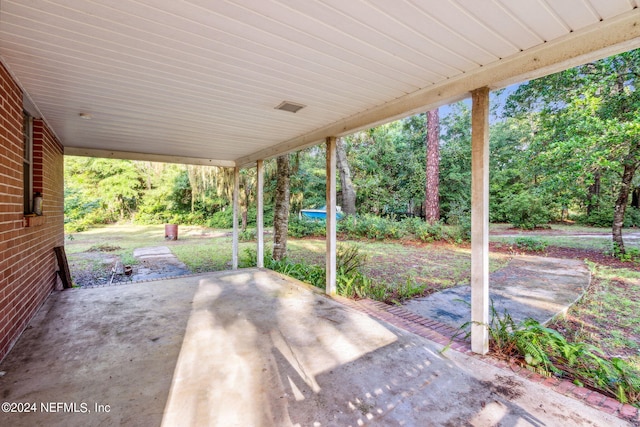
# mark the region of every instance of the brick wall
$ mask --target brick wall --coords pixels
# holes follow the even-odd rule
[[[0,62],[0,361],[4,358],[38,309],[50,293],[60,283],[56,273],[58,269],[53,248],[64,244],[63,217],[63,148],[42,120],[34,119],[33,140],[34,150],[33,162],[34,178],[33,183],[34,191],[40,191],[43,196],[43,216],[39,218],[41,224],[25,226],[23,210],[23,123],[22,92]]]

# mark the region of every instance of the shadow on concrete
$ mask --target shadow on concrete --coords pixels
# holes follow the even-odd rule
[[[409,426],[450,425],[578,425],[588,420],[589,425],[625,425],[620,420],[471,357],[450,350],[442,356],[439,345],[366,316],[296,282],[269,271],[250,269],[124,286],[59,292],[50,298],[1,367],[0,390],[7,402],[63,402],[87,405],[91,412],[60,411],[53,413],[0,413],[0,425],[115,425],[302,426],[397,425]],[[109,411],[95,412],[95,404],[108,405]]]

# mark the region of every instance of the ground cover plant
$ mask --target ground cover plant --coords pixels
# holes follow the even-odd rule
[[[544,376],[570,379],[576,384],[594,389],[617,399],[623,403],[640,404],[640,371],[631,362],[620,357],[609,357],[600,347],[582,340],[573,340],[563,335],[556,329],[544,326],[531,318],[516,324],[507,312],[499,313],[491,305],[491,322],[487,326],[490,337],[490,349],[495,356],[509,360],[518,359],[529,369]]]

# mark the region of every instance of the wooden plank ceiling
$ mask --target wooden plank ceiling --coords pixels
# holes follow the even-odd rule
[[[470,89],[486,84],[495,88],[609,54],[640,47],[640,0],[430,0],[233,0],[0,0],[0,58],[24,89],[29,99],[63,142],[67,153],[166,160],[225,165],[241,164],[319,142],[328,135],[337,135],[466,97]],[[305,105],[297,114],[274,109],[283,100]]]

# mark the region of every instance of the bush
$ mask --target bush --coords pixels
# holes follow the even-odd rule
[[[538,226],[543,225],[548,223],[550,218],[547,203],[541,198],[533,195],[528,192],[523,192],[513,196],[509,200],[505,201],[505,208],[507,215],[507,219],[516,227],[523,229],[534,229]]]
[[[527,368],[542,375],[573,379],[575,383],[599,390],[623,403],[638,403],[640,398],[640,373],[626,362],[618,358],[608,360],[603,357],[605,353],[601,349],[582,342],[570,342],[554,329],[547,328],[532,319],[527,319],[517,325],[506,311],[501,316],[491,303],[491,322],[487,326],[490,338],[490,349],[500,357],[508,359],[515,357],[521,359]],[[468,327],[468,322],[463,328]]]
[[[424,242],[431,242],[436,241],[445,240],[447,236],[441,222],[436,222],[431,224],[424,222],[422,222],[416,227],[414,235],[420,240]]]
[[[640,227],[640,209],[633,207],[627,207],[625,214],[624,223],[624,227]]]
[[[613,256],[619,259],[624,262],[640,263],[640,249],[637,248],[625,247],[625,251],[623,254],[616,243],[614,243],[612,253],[613,251]]]
[[[338,223],[338,232],[345,234],[348,238],[365,238],[377,240],[390,239],[396,239],[402,237],[405,233],[400,223],[391,219],[387,219],[372,215],[364,215],[360,216],[349,216]]]
[[[206,223],[207,226],[213,228],[220,228],[227,229],[233,227],[233,210],[230,208],[216,212],[209,217]]]
[[[392,218],[385,218],[372,215],[364,215],[360,216],[348,216],[337,223],[337,232],[352,240],[362,238],[375,240],[392,239],[397,239],[407,236],[413,236],[417,239],[426,242],[445,240],[453,240],[457,242],[469,240],[470,236],[470,217],[466,215],[456,218],[457,223],[447,230],[441,221],[430,225],[417,217],[406,218],[398,222]],[[326,233],[326,225],[325,221],[312,220],[303,218],[292,218],[289,223],[289,235],[299,238],[309,236],[324,237]]]
[[[319,220],[314,220],[302,218],[291,218],[289,222],[288,233],[290,236],[298,238],[310,236],[320,237],[324,237],[326,233],[326,225],[325,221]]]
[[[576,218],[576,221],[581,224],[593,226],[598,227],[611,227],[613,224],[613,209],[600,208],[591,212],[588,216],[586,214]]]
[[[238,237],[240,242],[246,242],[256,240],[257,236],[257,230],[248,228],[244,231],[240,231]]]
[[[542,240],[534,238],[528,237],[519,237],[515,239],[514,243],[517,248],[529,251],[536,252],[540,252],[544,251],[547,247],[548,243]]]

